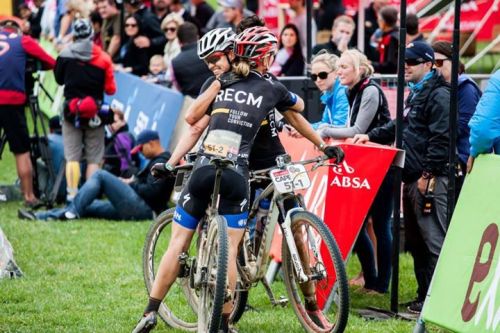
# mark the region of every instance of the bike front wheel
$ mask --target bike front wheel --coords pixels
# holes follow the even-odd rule
[[[301,324],[307,332],[343,332],[347,324],[349,305],[348,286],[344,263],[338,247],[332,233],[321,219],[309,212],[302,211],[292,214],[290,227],[304,273],[311,279],[301,284],[293,262],[298,259],[292,257],[287,243],[284,239],[282,246],[282,259],[284,275],[284,280],[291,304]]]
[[[198,332],[218,333],[224,305],[226,299],[227,291],[227,276],[229,249],[227,229],[227,223],[225,217],[216,215],[209,225],[206,247],[198,249],[200,253],[204,253],[206,258],[205,262],[200,262],[198,269],[201,269],[202,278],[199,301],[198,312]]]
[[[196,293],[189,287],[189,275],[178,276],[172,285],[167,296],[163,301],[158,312],[161,318],[171,327],[188,331],[197,331],[197,319],[198,299]],[[146,288],[149,294],[153,284],[157,269],[170,241],[173,216],[175,208],[171,208],[159,215],[151,225],[146,238],[143,251],[143,272]],[[190,252],[195,252],[195,246],[192,244]]]

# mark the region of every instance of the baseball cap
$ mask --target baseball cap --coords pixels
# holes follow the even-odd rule
[[[218,2],[219,6],[223,7],[234,8],[242,9],[244,7],[244,3],[243,0],[218,0]]]
[[[23,21],[17,17],[5,15],[0,15],[0,25],[3,26],[12,25],[12,24],[17,26],[18,28],[22,28],[23,26]]]
[[[73,22],[72,28],[73,32],[73,34],[75,39],[86,39],[91,37],[93,33],[93,29],[90,20],[86,19],[78,19]]]
[[[136,141],[137,145],[131,150],[131,154],[135,154],[141,150],[143,145],[151,141],[155,140],[159,140],[159,135],[157,131],[146,129],[141,132],[138,136]]]
[[[420,62],[434,62],[434,51],[428,43],[421,41],[416,41],[409,43],[406,47],[406,51],[405,60],[416,60]]]

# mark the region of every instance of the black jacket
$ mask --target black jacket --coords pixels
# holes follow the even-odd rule
[[[366,78],[357,83],[352,89],[348,90],[347,95],[348,100],[350,108],[350,126],[354,126],[356,122],[359,111],[362,98],[363,92],[366,88],[370,86],[374,86],[379,92],[379,105],[376,113],[366,132],[368,132],[377,127],[383,126],[388,123],[391,122],[390,113],[387,100],[380,86],[376,82],[369,78]]]
[[[393,74],[397,73],[398,65],[399,31],[397,27],[392,30],[383,34],[381,46],[378,51],[379,53],[379,57],[378,62],[372,62],[375,72],[385,74]]]
[[[406,101],[403,123],[403,148],[406,152],[405,166],[403,172],[403,182],[410,183],[415,181],[422,175],[423,170],[436,175],[447,175],[449,135],[449,120],[450,86],[436,71],[433,77],[425,82],[422,89],[416,94],[411,92]],[[384,126],[376,128],[368,133],[371,142],[388,143],[394,141],[395,135],[395,119]]]
[[[138,76],[142,76],[148,74],[149,70],[149,56],[150,50],[147,48],[140,48],[135,45],[133,39],[129,39],[122,48],[121,56],[116,63],[121,63],[125,67],[129,67],[133,69],[131,73]]]
[[[312,48],[312,55],[314,55],[318,53],[320,51],[324,49],[326,49],[329,53],[334,54],[340,57],[341,55],[341,53],[337,46],[334,42],[330,40],[329,42],[322,44],[318,44]]]
[[[140,24],[142,27],[142,31],[146,37],[150,39],[151,44],[149,50],[151,56],[157,54],[163,54],[163,50],[167,40],[156,17],[147,7],[143,6],[134,15],[140,19]]]
[[[165,179],[157,180],[152,176],[150,171],[154,164],[162,162],[165,163],[170,157],[170,153],[164,152],[151,160],[150,160],[146,167],[137,173],[136,178],[130,185],[134,190],[151,208],[156,214],[160,213],[166,209],[173,187],[173,179]]]
[[[285,63],[282,67],[281,71],[281,75],[284,76],[300,76],[304,75],[305,60],[304,59],[301,53],[297,55],[292,55]]]
[[[177,82],[183,95],[188,95],[195,99],[199,95],[201,87],[206,80],[213,75],[204,62],[197,56],[197,43],[193,43],[181,47],[181,53],[172,60],[172,66],[175,79]]]

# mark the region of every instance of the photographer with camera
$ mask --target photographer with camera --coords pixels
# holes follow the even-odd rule
[[[74,41],[63,50],[57,59],[54,72],[57,83],[65,86],[64,91],[65,102],[64,107],[64,120],[62,124],[64,151],[66,162],[67,199],[71,201],[76,195],[80,178],[80,161],[82,157],[82,146],[85,153],[85,159],[87,163],[86,174],[86,180],[97,170],[103,158],[105,146],[105,134],[104,125],[113,123],[113,113],[108,106],[102,104],[104,93],[114,94],[116,90],[112,64],[110,56],[92,42],[93,31],[91,23],[88,19],[76,19],[72,27]]]
[[[40,61],[43,69],[54,69],[55,60],[43,50],[33,38],[22,34],[21,28],[22,23],[12,17],[0,17],[0,131],[3,130],[2,139],[6,138],[9,143],[11,152],[15,155],[16,167],[21,184],[21,190],[23,194],[26,206],[32,207],[38,204],[33,188],[33,168],[30,155],[30,139],[24,110],[26,103],[26,62],[30,57]]]

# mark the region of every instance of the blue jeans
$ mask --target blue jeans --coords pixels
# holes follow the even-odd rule
[[[128,185],[122,182],[119,178],[104,170],[98,170],[84,184],[71,204],[65,208],[54,209],[46,212],[41,212],[35,213],[38,219],[59,218],[67,211],[77,215],[79,217],[85,217],[100,218],[112,220],[138,220],[151,219],[153,216],[153,211],[139,195]],[[96,199],[102,194],[106,196],[108,200],[100,200]]]
[[[384,293],[388,291],[392,268],[391,257],[392,259],[392,244],[393,240],[391,230],[391,218],[393,207],[393,176],[390,170],[385,178],[369,211],[368,216],[372,217],[374,231],[377,241],[377,266],[375,260],[373,245],[368,235],[365,224],[361,230],[355,245],[355,251],[357,252],[363,272],[365,283],[365,288],[374,290]]]

